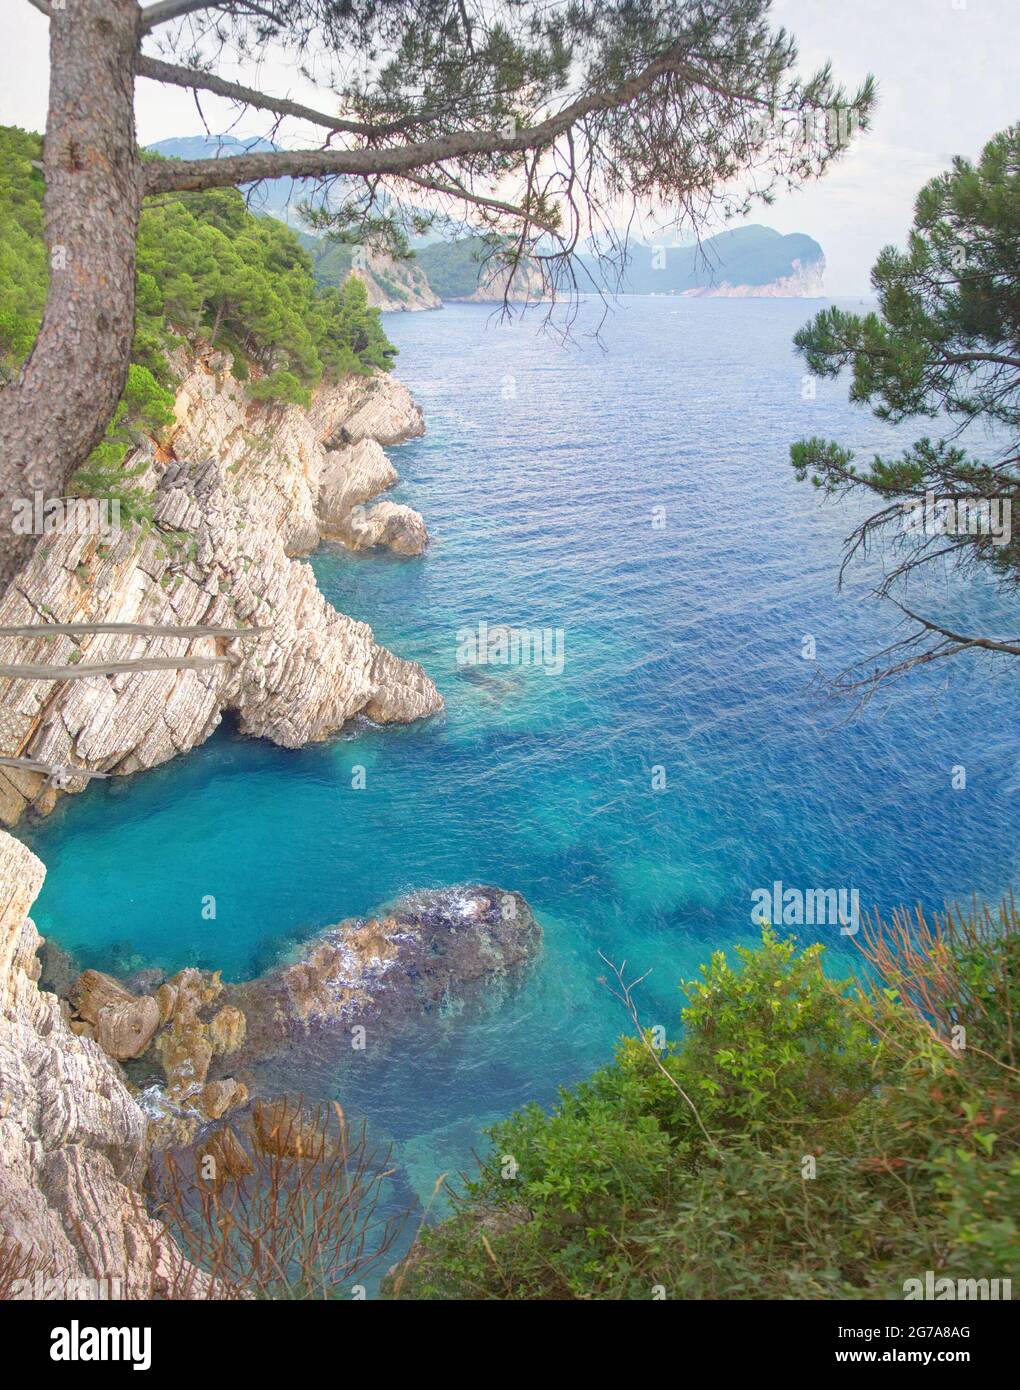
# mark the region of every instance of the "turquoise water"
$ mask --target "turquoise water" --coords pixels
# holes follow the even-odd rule
[[[626,1021],[601,983],[600,950],[649,977],[641,992],[646,1022],[676,1023],[679,981],[717,946],[751,936],[751,891],[770,884],[858,888],[863,906],[997,891],[1014,881],[1020,826],[1012,717],[1018,692],[1013,669],[975,663],[912,678],[851,721],[808,686],[815,665],[802,659],[802,637],[815,637],[819,665],[831,671],[894,636],[892,616],[867,600],[865,572],[835,592],[839,548],[853,515],[795,482],[786,457],[790,440],[810,432],[886,448],[893,432],[846,404],[844,386],[823,382],[807,401],[790,337],[819,305],[802,301],[624,300],[594,342],[595,307],[587,309],[568,348],[538,333],[538,319],[502,327],[482,305],[388,318],[402,376],[426,409],[428,435],[394,452],[403,481],[393,496],[422,510],[436,539],[427,557],[410,561],[324,549],[313,562],[325,593],[400,654],[422,661],[447,697],[446,713],[413,728],[360,729],[328,746],[288,753],[223,730],[198,752],[148,775],[91,789],[26,836],[50,867],[37,923],[88,964],[111,967],[204,965],[238,979],[264,969],[284,945],[414,887],[479,880],[521,890],[545,927],[546,954],[524,986],[485,1012],[442,1018],[355,1056],[327,1045],[280,1062],[264,1082],[338,1097],[396,1146],[405,1198],[428,1197],[438,1170],[465,1166],[481,1126],[531,1097],[544,1102],[605,1059]],[[457,631],[483,621],[563,630],[564,672],[457,666]],[[925,610],[990,623],[996,600],[984,589],[946,584],[933,587]],[[951,790],[951,769],[966,766],[967,790]],[[202,919],[207,894],[217,897],[217,921]],[[352,789],[355,766],[366,768],[367,787]],[[665,768],[666,788],[651,788],[654,768]]]

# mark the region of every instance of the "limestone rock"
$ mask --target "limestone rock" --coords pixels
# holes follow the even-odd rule
[[[155,996],[159,1013],[159,1026],[163,1027],[171,1020],[175,1011],[178,991],[176,986],[167,981],[158,988]]]
[[[418,555],[424,552],[429,539],[424,521],[418,512],[402,504],[383,502],[369,508],[364,505],[399,481],[396,471],[375,439],[366,438],[337,450],[324,470],[317,505],[321,537],[340,541],[350,549],[361,550],[382,546],[404,555]]]
[[[209,1022],[209,1038],[215,1053],[225,1055],[236,1052],[244,1043],[246,1030],[245,1015],[237,1007],[228,1005],[221,1008]]]
[[[425,434],[424,414],[413,400],[407,386],[391,377],[385,377],[385,387],[366,391],[359,396],[349,417],[345,419],[343,426],[345,437],[354,443],[367,438],[373,439],[385,448]]]
[[[195,1017],[202,1009],[216,1001],[219,997],[223,988],[219,972],[203,972],[191,966],[180,971],[166,983],[175,991],[175,997],[172,1017],[176,1019],[190,1019]]]
[[[128,1091],[117,1068],[96,1043],[71,1031],[56,997],[37,989],[39,936],[27,914],[45,876],[42,864],[22,844],[0,831],[0,1094],[0,1236],[32,1255],[42,1273],[69,1291],[97,1278],[116,1280],[124,1297],[148,1298],[182,1289],[181,1273],[191,1274],[156,1222],[148,1218],[140,1188],[147,1160],[145,1116]],[[185,1296],[202,1296],[204,1283],[190,1278]]]
[[[155,526],[149,533],[117,531],[106,537],[60,532],[50,535],[0,602],[0,625],[82,621],[265,628],[263,635],[235,640],[150,638],[121,634],[51,639],[0,638],[0,663],[108,661],[151,656],[230,657],[227,663],[196,671],[138,672],[62,684],[0,678],[0,755],[21,755],[67,770],[55,784],[43,774],[0,767],[0,823],[15,824],[28,809],[47,815],[61,794],[83,791],[88,783],[74,768],[122,776],[154,767],[205,742],[230,710],[244,732],[292,749],[332,737],[358,713],[381,722],[410,722],[441,710],[442,697],[419,665],[401,660],[376,643],[370,628],[339,613],[322,597],[310,567],[294,558],[312,550],[333,524],[392,484],[396,476],[381,448],[424,431],[422,416],[405,387],[386,376],[351,377],[316,392],[310,409],[254,403],[213,354],[204,362],[181,354],[176,363],[180,378],[169,457],[138,453],[130,463],[149,462],[137,485],[153,489]],[[381,514],[378,535],[403,547],[419,543],[425,528],[402,511],[396,520]]]
[[[442,308],[442,303],[429,284],[426,274],[416,261],[401,261],[379,248],[363,247],[364,267],[351,272],[365,284],[368,304],[385,312],[417,311]]]
[[[402,555],[415,556],[423,554],[429,544],[429,535],[421,515],[413,509],[404,505],[385,501],[367,509],[355,509],[342,531],[342,537],[350,549],[363,550],[382,546]]]
[[[159,1034],[155,1044],[167,1082],[167,1097],[177,1103],[201,1090],[206,1081],[213,1054],[207,1028],[193,1013],[177,1013],[170,1027]]]
[[[95,1025],[94,1037],[99,1046],[111,1057],[118,1061],[141,1057],[151,1043],[159,1025],[159,1008],[155,999],[147,995],[107,1005],[101,1010]]]
[[[347,523],[351,511],[376,497],[393,486],[398,480],[398,474],[381,447],[374,439],[364,439],[359,442],[338,449],[329,456],[321,477],[320,488],[316,504],[320,528],[323,535],[337,537]]]
[[[208,1082],[202,1089],[198,1098],[198,1107],[209,1120],[218,1120],[229,1110],[246,1103],[248,1099],[248,1089],[241,1083],[229,1078]]]
[[[112,1005],[130,1004],[135,998],[120,982],[110,975],[91,969],[83,972],[69,991],[70,1000],[80,1018],[93,1025],[97,1024],[102,1011]]]

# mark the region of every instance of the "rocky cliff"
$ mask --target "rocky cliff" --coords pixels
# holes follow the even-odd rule
[[[439,309],[443,304],[432,288],[425,270],[416,258],[399,259],[380,246],[367,245],[355,246],[301,233],[302,243],[312,256],[313,272],[319,286],[341,286],[352,273],[363,282],[366,288],[368,305],[386,312],[400,312]]]
[[[399,312],[438,309],[442,307],[442,302],[432,289],[425,273],[414,261],[399,261],[385,253],[368,249],[364,268],[355,268],[352,272],[366,284],[369,305],[385,312]]]
[[[382,723],[413,721],[442,709],[442,699],[425,671],[377,644],[369,627],[338,612],[320,594],[311,567],[299,561],[326,536],[358,549],[381,544],[405,554],[419,554],[429,539],[420,515],[390,502],[366,505],[398,477],[383,448],[424,432],[423,417],[404,386],[387,376],[351,377],[316,392],[309,409],[253,402],[227,370],[226,358],[209,353],[180,357],[174,428],[166,446],[139,456],[149,463],[144,482],[154,493],[154,525],[98,534],[71,528],[45,535],[31,562],[0,601],[0,626],[100,622],[260,629],[260,635],[244,639],[151,637],[116,634],[48,638],[0,637],[0,664],[68,665],[183,656],[219,659],[204,669],[131,672],[65,682],[0,677],[0,756],[16,756],[64,770],[58,775],[0,766],[0,823],[14,825],[28,809],[45,815],[61,793],[84,790],[88,772],[126,776],[158,765],[204,742],[230,710],[242,731],[293,748],[331,737],[356,714]]]
[[[0,831],[0,1252],[1,1297],[152,1297],[169,1293],[201,1295],[203,1288],[147,1214],[139,1191],[147,1163],[147,1122],[116,1066],[93,1040],[73,1034],[57,997],[38,989],[40,939],[28,914],[45,876],[41,862],[13,837]]]
[[[713,285],[685,291],[684,297],[774,298],[784,297],[809,298],[820,297],[824,292],[825,259],[821,258],[803,264],[794,258],[790,272],[764,284],[730,283],[726,281]]]
[[[471,293],[456,297],[468,302],[491,303],[531,303],[544,301],[549,292],[539,265],[531,260],[525,260],[514,270],[508,267],[500,267],[488,272],[483,268],[481,282]]]

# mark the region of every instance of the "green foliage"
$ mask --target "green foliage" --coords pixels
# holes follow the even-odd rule
[[[919,193],[905,251],[886,246],[871,272],[879,311],[858,315],[833,307],[822,310],[793,340],[811,372],[831,379],[850,371],[850,400],[870,406],[876,417],[896,423],[915,418],[948,420],[952,432],[940,440],[924,436],[893,459],[875,455],[867,466],[857,467],[852,450],[817,437],[793,444],[790,456],[797,473],[832,495],[857,490],[878,494],[886,509],[853,534],[852,547],[903,519],[895,503],[922,497],[1009,499],[1014,515],[1020,498],[1016,437],[1020,426],[1020,128],[1018,124],[992,138],[976,164],[957,156],[950,170],[929,182]],[[1020,539],[994,545],[984,532],[967,532],[920,540],[914,551],[923,562],[950,548],[959,560],[983,562],[1012,584],[1020,581]],[[991,428],[974,455],[956,442],[960,431],[975,422]]]
[[[904,1281],[932,1270],[951,1277],[1009,1277],[1020,1257],[1020,1101],[1013,1036],[1020,998],[1020,921],[1010,907],[990,929],[975,922],[928,943],[904,965],[880,950],[869,956],[874,983],[834,982],[823,973],[820,945],[800,950],[765,928],[760,948],[738,948],[736,967],[720,951],[685,988],[684,1037],[656,1054],[651,1035],[623,1040],[613,1063],[562,1095],[551,1114],[531,1105],[492,1129],[493,1153],[454,1201],[454,1215],[423,1232],[410,1260],[387,1282],[387,1296],[424,1299],[651,1299],[659,1288],[672,1298],[902,1298]],[[974,1034],[962,1051],[949,1045],[947,1029],[963,1018]]]
[[[47,280],[46,254],[43,239],[42,208],[43,179],[41,172],[32,167],[32,161],[41,158],[41,143],[38,138],[15,128],[0,126],[0,383],[9,378],[30,349],[37,333],[45,300]]]
[[[124,463],[142,433],[156,435],[173,420],[174,394],[157,381],[147,367],[131,363],[124,392],[104,439],[71,478],[71,490],[77,495],[118,501],[121,525],[133,521],[150,521],[152,517],[152,499],[149,490],[133,485],[147,470],[147,459],[129,467]]]
[[[103,441],[72,479],[80,494],[120,501],[122,521],[146,519],[151,502],[135,483],[145,467],[124,468],[125,460],[143,436],[157,437],[172,418],[174,379],[170,354],[184,335],[200,337],[231,355],[233,377],[245,383],[253,400],[306,405],[315,385],[348,374],[391,370],[396,351],[386,338],[378,311],[368,307],[361,282],[319,292],[312,274],[311,259],[292,231],[276,219],[253,217],[237,189],[162,198],[142,212],[138,239],[136,329],[129,377],[120,405]],[[41,211],[43,180],[32,164],[42,158],[40,137],[14,128],[0,127],[0,381],[11,377],[34,343],[44,305],[48,280]]]
[[[843,1115],[870,1087],[870,1046],[866,1027],[847,1013],[846,1000],[850,982],[836,986],[821,971],[822,946],[816,944],[798,952],[791,940],[780,941],[769,928],[764,930],[762,946],[754,951],[741,945],[734,950],[742,968],[732,969],[724,952],[715,952],[700,978],[684,986],[690,1003],[681,1015],[686,1029],[681,1080],[686,1081],[708,1125],[756,1135],[803,1116],[806,1098],[816,1119]]]
[[[467,298],[477,290],[484,273],[486,260],[494,250],[495,243],[492,237],[470,236],[451,241],[440,241],[422,248],[418,253],[418,259],[427,274],[430,284],[441,299]]]
[[[379,310],[369,307],[365,283],[357,276],[349,276],[340,289],[329,287],[321,292],[320,301],[323,306],[324,331],[320,351],[331,373],[339,377],[348,372],[366,372],[375,369],[385,371],[391,370],[397,350],[387,339],[381,327]]]

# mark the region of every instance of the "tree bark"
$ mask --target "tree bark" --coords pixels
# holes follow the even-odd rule
[[[127,375],[134,329],[135,247],[143,185],[134,129],[133,90],[140,10],[137,0],[65,0],[65,6],[53,9],[50,21],[50,91],[43,160],[46,185],[44,204],[45,235],[50,264],[50,284],[39,336],[16,381],[0,391],[0,593],[30,556],[38,538],[13,535],[13,502],[41,491],[48,497],[64,496],[66,480],[101,439],[121,395]]]

